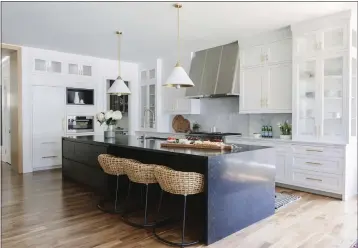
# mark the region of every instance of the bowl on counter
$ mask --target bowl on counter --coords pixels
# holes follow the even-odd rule
[[[253,133],[253,137],[258,139],[261,138],[261,133]]]

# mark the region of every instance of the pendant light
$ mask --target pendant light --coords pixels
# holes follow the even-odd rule
[[[188,75],[180,64],[180,19],[179,12],[181,7],[182,9],[182,4],[175,4],[174,6],[177,10],[177,22],[178,28],[177,39],[177,43],[178,55],[177,62],[172,72],[163,86],[172,87],[174,87],[178,89],[182,87],[192,87],[195,85],[194,84]]]
[[[116,95],[120,96],[123,95],[130,95],[131,93],[129,89],[123,80],[121,76],[120,59],[120,44],[122,32],[117,31],[116,33],[118,36],[118,77],[110,87],[107,92],[107,94]]]

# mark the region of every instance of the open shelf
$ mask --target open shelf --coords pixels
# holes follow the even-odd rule
[[[93,89],[73,88],[66,88],[67,101],[67,105],[94,105],[94,91]]]

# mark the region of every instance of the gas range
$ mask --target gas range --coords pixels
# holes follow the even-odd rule
[[[241,133],[231,133],[213,132],[192,132],[188,134],[187,133],[186,138],[189,140],[206,140],[214,142],[221,142],[225,136],[236,135],[242,136],[241,135]]]

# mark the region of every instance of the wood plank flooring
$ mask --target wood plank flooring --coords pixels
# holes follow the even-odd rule
[[[22,175],[14,174],[8,165],[2,163],[2,248],[21,248],[25,247],[42,248],[62,247],[69,248],[87,248],[94,247],[107,248],[111,247],[128,248],[158,248],[167,247],[152,237],[150,230],[137,229],[123,223],[118,216],[103,213],[96,208],[96,200],[90,192],[82,187],[72,182],[62,181],[60,170],[38,172]],[[324,248],[337,247],[348,248],[357,238],[357,198],[344,202],[327,197],[278,188],[277,191],[289,191],[301,195],[302,199],[278,211],[275,215],[230,236],[210,246],[212,248],[294,248],[315,247]],[[170,226],[162,231],[165,238],[176,238],[180,236],[180,230],[175,226]],[[204,247],[200,244],[193,247]]]

